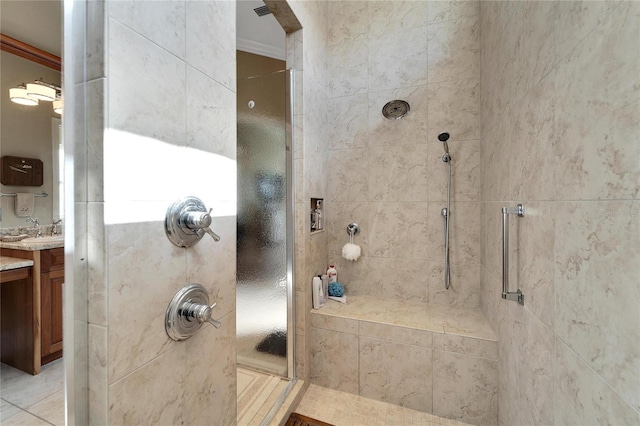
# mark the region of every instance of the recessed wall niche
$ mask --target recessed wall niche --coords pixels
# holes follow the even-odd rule
[[[310,230],[312,233],[315,232],[323,231],[325,227],[324,208],[324,199],[320,198],[310,198],[310,212],[311,222]]]

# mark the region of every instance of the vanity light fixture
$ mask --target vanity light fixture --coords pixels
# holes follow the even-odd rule
[[[54,113],[61,114],[63,109],[63,102],[61,99],[62,91],[60,86],[44,82],[40,78],[32,83],[25,84],[21,84],[14,88],[10,89],[10,100],[21,105],[33,106],[38,105],[40,101],[47,101],[52,102]]]
[[[29,83],[26,87],[28,95],[39,100],[53,102],[56,98],[57,86],[52,85],[44,82],[40,80],[37,80],[33,83]]]
[[[23,105],[32,106],[38,105],[38,100],[28,95],[26,87],[23,83],[14,88],[10,88],[9,93],[10,91],[10,100],[15,103]]]
[[[54,101],[53,102],[53,108],[54,112],[58,114],[62,114],[63,108],[63,101],[59,98],[61,97],[56,97],[58,98]]]

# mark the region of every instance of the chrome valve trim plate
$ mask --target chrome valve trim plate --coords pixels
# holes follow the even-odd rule
[[[206,290],[201,284],[193,283],[185,286],[178,291],[174,296],[167,309],[165,319],[165,328],[167,333],[170,338],[176,341],[181,341],[190,337],[198,331],[204,322],[209,322],[217,328],[221,326],[220,322],[212,318],[211,314],[216,305],[215,303],[209,306],[209,298]]]
[[[168,208],[165,220],[165,232],[170,241],[176,246],[186,248],[190,247],[198,243],[205,234],[209,234],[217,243],[221,238],[209,228],[212,220],[210,214],[211,210],[208,211],[204,203],[199,198],[190,196],[175,202]]]

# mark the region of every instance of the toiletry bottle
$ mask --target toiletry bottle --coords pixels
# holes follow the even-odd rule
[[[316,224],[317,226],[316,217],[316,213],[314,209],[311,209],[310,214],[311,212],[310,218],[311,222],[311,226],[310,227],[312,232],[316,230]]]
[[[324,224],[322,208],[322,201],[317,199],[316,203],[316,207],[315,211],[316,217],[316,230],[321,230],[324,228]]]
[[[320,278],[320,306],[321,308],[326,304],[329,299],[329,284],[325,285],[325,283],[323,279],[322,280],[322,275],[318,275],[318,278]]]
[[[320,277],[322,282],[323,292],[324,302],[326,303],[329,299],[328,289],[329,287],[329,276],[325,274]]]
[[[334,265],[332,264],[330,264],[328,270],[327,269],[327,274],[329,277],[329,282],[337,282],[337,271]]]
[[[318,310],[321,306],[322,284],[322,280],[317,276],[313,278],[312,285],[312,296],[313,308]]]

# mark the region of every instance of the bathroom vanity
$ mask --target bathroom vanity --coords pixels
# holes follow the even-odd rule
[[[0,242],[0,254],[2,258],[2,274],[1,321],[2,332],[1,353],[3,362],[34,375],[39,373],[41,366],[62,356],[63,338],[62,318],[63,314],[62,300],[64,277],[64,244],[62,238],[45,237],[41,239],[13,242]]]

